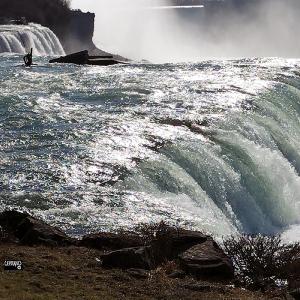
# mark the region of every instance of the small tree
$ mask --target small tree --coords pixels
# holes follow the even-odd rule
[[[225,251],[229,257],[231,257],[235,267],[237,277],[242,284],[253,289],[265,289],[271,285],[275,285],[277,280],[289,280],[288,267],[295,259],[299,258],[300,250],[300,244],[284,244],[282,241],[280,236],[268,236],[258,235],[254,236],[250,235],[243,235],[239,237],[233,236],[224,241],[224,245]]]

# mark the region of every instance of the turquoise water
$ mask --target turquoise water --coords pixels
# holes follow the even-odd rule
[[[25,68],[20,65],[22,60],[21,55],[2,54],[0,60],[0,210],[11,208],[26,210],[65,230],[69,233],[78,235],[95,230],[114,230],[120,227],[131,227],[138,223],[166,220],[172,223],[203,230],[221,236],[239,231],[272,233],[282,231],[300,222],[300,117],[300,77],[298,60],[268,59],[256,59],[209,61],[193,64],[136,64],[106,67],[89,67],[70,65],[49,65],[47,56],[36,58],[37,67]]]

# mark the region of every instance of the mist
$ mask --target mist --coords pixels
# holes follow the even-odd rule
[[[300,45],[298,20],[300,15],[300,1],[288,0],[252,0],[248,6],[242,9],[238,9],[227,6],[223,9],[211,10],[206,7],[202,8],[178,9],[157,9],[158,6],[166,6],[171,5],[171,1],[165,0],[113,0],[101,0],[93,7],[96,17],[94,40],[98,48],[136,60],[146,59],[156,63],[171,62],[188,62],[214,58],[263,57],[300,57]]]

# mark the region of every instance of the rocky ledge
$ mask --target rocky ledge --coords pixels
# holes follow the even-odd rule
[[[242,299],[269,299],[266,295],[243,290],[234,287],[234,269],[231,260],[211,237],[200,232],[171,227],[164,224],[159,225],[155,236],[138,234],[133,232],[124,232],[118,233],[102,232],[86,235],[80,240],[69,237],[59,229],[51,226],[26,213],[14,211],[5,211],[0,214],[0,256],[3,260],[10,259],[24,260],[26,267],[24,271],[28,272],[26,279],[30,286],[30,279],[37,270],[28,264],[35,264],[30,256],[33,252],[39,257],[47,257],[43,261],[48,267],[44,270],[48,277],[55,276],[54,282],[59,277],[64,281],[72,273],[79,281],[86,276],[91,276],[90,280],[100,277],[106,282],[97,283],[96,295],[101,295],[103,299],[115,299],[120,296],[120,287],[128,292],[122,293],[126,299],[228,299],[235,297]],[[66,295],[64,299],[94,299],[88,290],[76,298],[72,293],[77,291],[77,287],[69,291],[70,281],[65,291]],[[11,286],[8,275],[0,276],[0,286]],[[89,261],[88,266],[84,263],[84,267],[79,265],[71,267],[66,263],[70,260],[80,263]],[[274,295],[280,299],[286,299],[277,290]],[[55,264],[55,269],[51,271],[53,267],[53,260],[61,263],[60,267]],[[147,280],[147,288],[142,288],[143,284],[141,280]],[[45,282],[36,282],[38,286],[48,286]],[[36,286],[29,289],[30,293],[36,291]],[[45,287],[45,293],[52,295]],[[30,295],[29,299],[38,299]],[[108,298],[108,294],[117,296]],[[21,299],[17,297],[11,299]]]
[[[104,251],[100,258],[103,268],[135,269],[152,270],[169,261],[176,261],[180,270],[181,277],[183,273],[195,276],[196,278],[220,280],[224,281],[233,279],[234,275],[234,271],[233,266],[230,260],[223,251],[212,238],[200,232],[187,230],[164,226],[163,230],[158,231],[156,237],[147,241],[137,234],[125,232],[119,234],[102,232],[85,236],[80,240],[69,237],[59,229],[51,226],[33,217],[28,214],[15,211],[6,211],[0,214],[0,224],[6,240],[19,244],[31,246],[39,245],[54,246],[73,246],[93,248]]]

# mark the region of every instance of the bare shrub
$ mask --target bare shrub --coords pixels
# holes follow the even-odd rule
[[[141,224],[134,228],[134,232],[141,236],[142,240],[143,240],[145,245],[151,245],[154,260],[156,265],[159,265],[167,262],[172,256],[172,233],[179,231],[176,227],[169,225],[163,221],[159,223],[145,224]]]
[[[276,284],[277,281],[289,279],[288,267],[293,261],[299,257],[300,251],[300,243],[290,244],[284,244],[280,236],[246,235],[238,237],[233,236],[224,241],[224,249],[228,256],[231,257],[235,267],[237,277],[241,284],[254,289],[265,289]]]
[[[163,237],[165,238],[170,232],[175,230],[175,227],[173,227],[167,224],[163,221],[162,221],[158,223],[152,223],[148,224],[143,223],[138,225],[134,228],[134,232],[141,236],[145,243],[147,244],[158,238]]]

